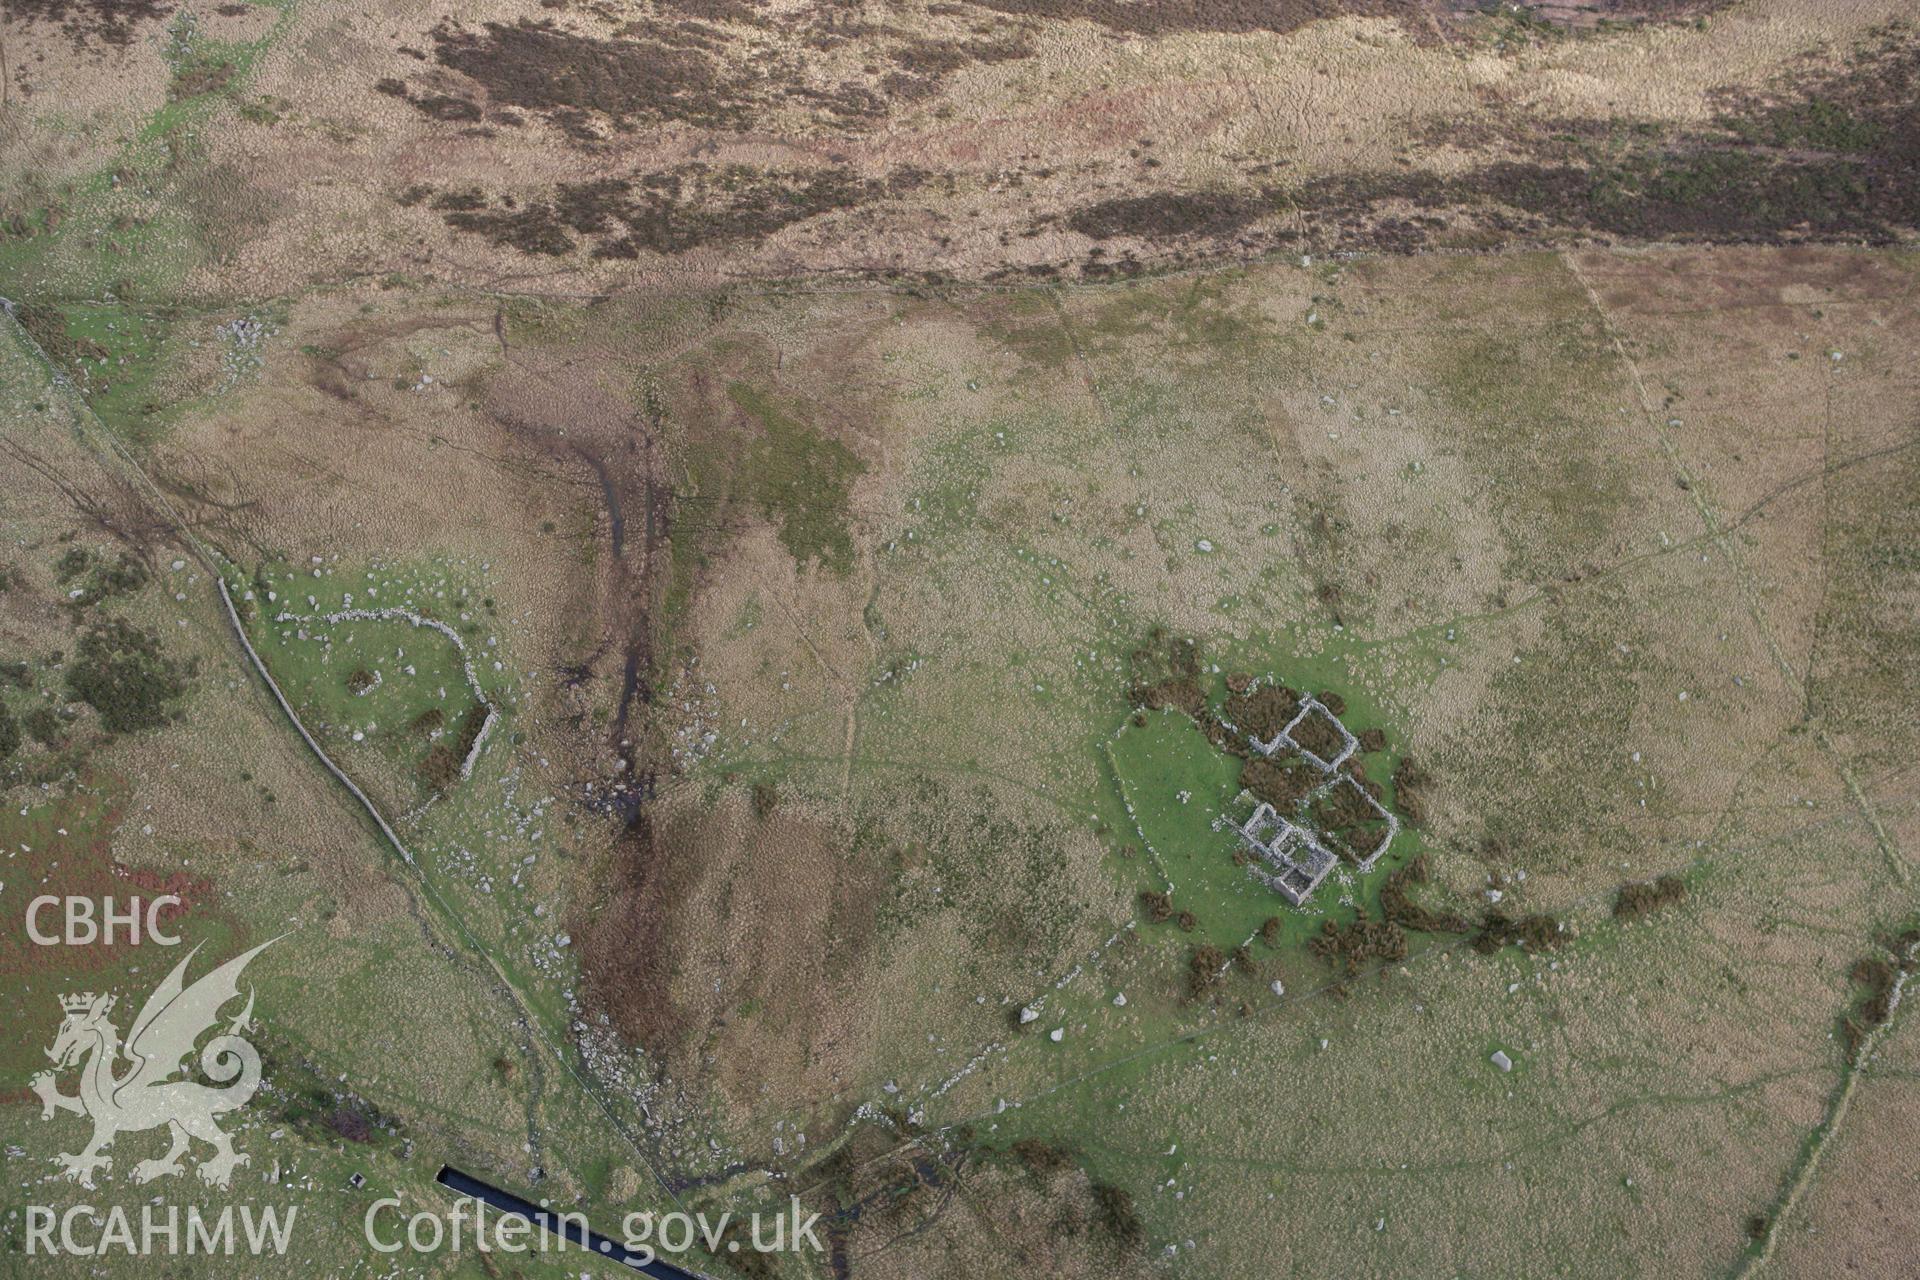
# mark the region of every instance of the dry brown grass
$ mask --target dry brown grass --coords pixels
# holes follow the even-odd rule
[[[1605,134],[1615,121],[1682,133],[1707,127],[1730,99],[1839,64],[1831,57],[1902,11],[1888,0],[1836,15],[1798,0],[1731,7],[1701,29],[1675,22],[1563,40],[1491,43],[1484,23],[1458,24],[1420,4],[1187,7],[1242,15],[1099,24],[1056,10],[874,6],[785,17],[661,13],[656,5],[547,9],[523,0],[493,0],[446,18],[411,11],[300,6],[234,96],[167,170],[164,192],[124,191],[115,209],[138,218],[184,202],[193,214],[190,290],[218,294],[280,292],[287,284],[380,274],[574,294],[745,275],[838,274],[1023,279],[1249,255],[1355,246],[1458,248],[1556,237],[1555,225],[1583,227],[1575,204],[1503,213],[1428,194],[1464,177],[1469,193],[1515,195],[1493,163],[1531,164],[1562,125]],[[143,41],[78,45],[53,23],[31,22],[10,41],[18,91],[8,107],[19,214],[74,204],[73,180],[109,169],[169,90],[165,30],[142,22]],[[260,37],[265,12],[200,15],[205,34],[225,41]],[[1586,229],[1637,241],[1664,235],[1657,227]],[[448,197],[479,208],[435,208]]]
[[[714,808],[686,790],[665,793],[649,818],[647,835],[631,832],[617,845],[611,871],[621,877],[601,899],[583,903],[583,957],[598,998],[610,1009],[620,1029],[670,1068],[690,1079],[706,1075],[702,1059],[721,1065],[714,1084],[731,1106],[781,1113],[839,1092],[871,1049],[867,1028],[850,1025],[863,1006],[862,989],[877,965],[868,950],[885,889],[880,869],[845,857],[849,836],[840,823],[788,803],[766,818],[755,817],[745,791],[731,792]]]
[[[1856,764],[1896,857],[1912,849],[1904,672],[1868,661],[1910,642],[1898,558],[1912,424],[1900,416],[1911,265],[1896,256],[1829,251],[1607,254],[1287,267],[1056,295],[705,297],[499,305],[357,284],[290,301],[263,375],[185,412],[146,461],[202,536],[237,555],[446,556],[487,563],[530,695],[504,751],[575,815],[540,864],[576,938],[586,1000],[649,1054],[635,1069],[700,1095],[742,1158],[771,1164],[774,1121],[800,1123],[823,1146],[890,1080],[944,1121],[1025,1097],[1039,1138],[1094,1135],[1089,1164],[1134,1195],[1155,1243],[1192,1234],[1210,1275],[1322,1270],[1376,1248],[1383,1272],[1453,1271],[1488,1253],[1512,1275],[1576,1250],[1599,1270],[1715,1271],[1740,1248],[1739,1223],[1768,1204],[1839,1070],[1829,1031],[1858,942],[1880,909],[1890,860],[1834,762]],[[1306,662],[1358,639],[1344,692],[1378,706],[1433,779],[1424,824],[1440,892],[1478,893],[1498,870],[1516,911],[1566,914],[1576,940],[1554,955],[1416,957],[1332,1001],[1298,1001],[1161,1057],[1193,939],[1116,943],[1146,871],[1092,810],[1107,794],[1096,739],[1123,715],[1124,675],[1107,667],[1153,621],[1229,646],[1295,643]],[[322,975],[364,984],[384,1017],[411,991],[472,992],[423,948],[416,899],[254,693],[213,613],[193,596],[180,644],[207,665],[181,738],[113,748],[135,786],[115,853],[158,866],[176,856],[276,921],[325,922]],[[857,1242],[876,1268],[937,1274],[946,1248],[1100,1270],[1077,1244],[1092,1192],[1019,1175],[899,1204]],[[798,562],[763,509],[729,484],[764,432],[728,393],[734,380],[765,390],[863,463],[845,512],[854,556],[845,577]],[[501,1011],[476,995],[432,1031],[435,1054],[473,1067],[432,1084],[433,1101],[492,1114],[485,1141],[516,1151],[519,1100],[454,1024],[496,1025]],[[1700,889],[1616,939],[1604,917],[1620,881],[1701,862]],[[1071,1060],[1009,1023],[1077,965]],[[659,783],[642,842],[596,803],[624,751]],[[22,486],[18,522],[35,545],[87,518],[55,484]],[[62,615],[45,602],[0,607],[9,641],[45,647]],[[116,490],[69,450],[56,468],[118,520]],[[717,733],[716,764],[674,758],[679,729]],[[645,692],[625,697],[622,661],[653,637]],[[1833,749],[1801,730],[1809,674]],[[1488,1075],[1493,1044],[1513,1046],[1521,1071]],[[278,807],[230,783],[243,759]],[[312,1035],[350,1061],[352,1036],[327,1024]],[[463,272],[511,265],[461,245]],[[623,556],[614,556],[610,493],[625,513]],[[986,1065],[936,1095],[983,1048]],[[1858,1228],[1864,1258],[1893,1247]],[[1103,1060],[1144,1050],[1123,1077]],[[399,958],[372,965],[369,936]]]

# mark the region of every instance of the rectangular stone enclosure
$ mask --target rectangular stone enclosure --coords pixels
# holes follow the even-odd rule
[[[1356,854],[1356,865],[1362,873],[1372,869],[1390,846],[1399,828],[1399,821],[1352,777],[1336,771],[1360,749],[1358,740],[1325,704],[1309,695],[1288,725],[1266,741],[1248,737],[1256,751],[1268,757],[1290,749],[1327,778],[1309,797],[1319,798],[1342,786],[1349,787],[1384,826],[1381,835],[1366,852]],[[1337,863],[1338,857],[1326,847],[1325,838],[1310,827],[1289,820],[1264,801],[1238,830],[1244,844],[1257,858],[1249,872],[1297,906],[1303,904]],[[1299,741],[1305,736],[1324,749],[1318,753]],[[1325,751],[1333,738],[1339,742],[1338,750]]]

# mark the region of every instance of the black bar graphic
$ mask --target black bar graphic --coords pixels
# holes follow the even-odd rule
[[[477,1179],[451,1166],[442,1166],[435,1178],[436,1182],[461,1195],[475,1198],[503,1213],[524,1218],[581,1250],[621,1264],[637,1272],[661,1280],[704,1280],[699,1275],[658,1258],[643,1261],[643,1256],[629,1251],[616,1241],[590,1230],[584,1231],[576,1217],[570,1219]]]

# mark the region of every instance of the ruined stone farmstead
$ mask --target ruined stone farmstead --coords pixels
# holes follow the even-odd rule
[[[1357,859],[1358,870],[1370,871],[1390,845],[1399,828],[1398,820],[1351,778],[1337,771],[1359,748],[1358,740],[1324,703],[1307,696],[1296,715],[1284,728],[1265,741],[1248,736],[1253,748],[1267,758],[1286,751],[1295,752],[1326,779],[1312,794],[1319,797],[1340,786],[1352,787],[1361,800],[1383,820],[1384,830],[1372,849]],[[1281,815],[1272,805],[1262,802],[1238,829],[1242,841],[1255,858],[1248,866],[1251,874],[1297,906],[1302,905],[1339,862],[1320,834]],[[1341,747],[1329,758],[1320,756],[1295,739],[1302,725],[1315,715],[1324,719],[1340,737]]]

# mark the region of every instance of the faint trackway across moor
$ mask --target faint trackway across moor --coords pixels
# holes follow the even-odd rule
[[[1676,475],[1683,478],[1704,530],[1700,535],[1609,567],[1603,577],[1701,545],[1713,545],[1730,567],[1740,598],[1768,653],[1792,687],[1805,691],[1806,684],[1782,651],[1758,603],[1753,586],[1729,539],[1732,533],[1787,492],[1817,480],[1827,484],[1836,472],[1916,447],[1915,441],[1901,442],[1842,459],[1826,458],[1818,469],[1790,479],[1755,502],[1729,525],[1721,524],[1671,442],[1659,430],[1642,375],[1612,319],[1570,255],[1562,255],[1562,262],[1585,292],[1618,359],[1632,382],[1642,415],[1652,429]],[[1836,771],[1852,804],[1864,820],[1897,885],[1907,884],[1907,869],[1877,810],[1824,728],[1818,728],[1815,739]],[[1225,1028],[1215,1025],[1197,1029],[1107,1062],[1020,1101],[1031,1101],[1080,1084],[1109,1071]],[[1057,286],[1044,289],[1100,417],[1117,435],[1117,426],[1065,312]],[[1854,1072],[1848,1067],[1828,1121],[1818,1133],[1821,1143],[1845,1112]],[[1817,1144],[1789,1186],[1788,1203],[1796,1198],[1819,1158]],[[864,1162],[862,1167],[890,1158],[910,1142]],[[1711,858],[1704,853],[1673,869],[1682,871]],[[1531,606],[1546,598],[1542,594],[1501,612]],[[1301,993],[1302,998],[1318,996],[1340,984]],[[1771,1252],[1775,1218],[1761,1263]],[[967,1119],[985,1119],[994,1112],[985,1112]],[[1423,954],[1428,955],[1453,948],[1437,947]]]
[[[1670,437],[1660,429],[1657,411],[1637,362],[1598,293],[1571,254],[1561,254],[1562,263],[1584,292],[1634,389],[1642,417],[1689,496],[1705,530],[1725,562],[1748,617],[1790,687],[1799,690],[1814,739],[1836,773],[1849,798],[1867,824],[1883,857],[1896,891],[1906,890],[1910,877],[1903,857],[1851,766],[1814,713],[1811,693],[1813,652],[1807,655],[1808,670],[1803,676],[1784,652],[1764,613],[1752,576]],[[1846,1063],[1826,1113],[1789,1178],[1773,1213],[1768,1215],[1758,1249],[1744,1259],[1734,1274],[1743,1278],[1763,1269],[1774,1257],[1782,1225],[1792,1215],[1818,1172],[1825,1149],[1849,1112],[1860,1067],[1892,1022],[1891,1016],[1871,1031],[1852,1060]],[[1833,365],[1828,365],[1824,399],[1824,455],[1821,475],[1823,486],[1829,485],[1834,465],[1831,447]],[[1822,515],[1822,547],[1828,535],[1829,512]],[[1910,302],[1920,281],[1902,299]]]

